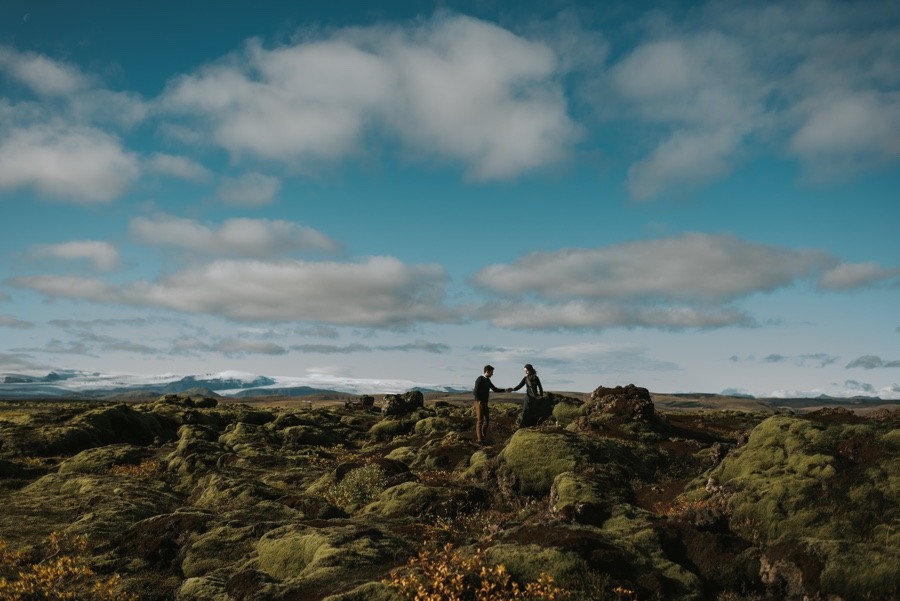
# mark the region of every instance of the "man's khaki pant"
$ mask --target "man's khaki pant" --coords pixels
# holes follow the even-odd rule
[[[476,400],[473,404],[476,420],[475,438],[476,442],[481,443],[485,441],[490,420],[490,411],[487,403],[483,403]]]

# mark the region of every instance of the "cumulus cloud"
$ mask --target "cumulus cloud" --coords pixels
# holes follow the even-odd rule
[[[340,247],[336,242],[317,230],[300,224],[279,220],[236,218],[225,220],[217,230],[192,220],[162,214],[152,218],[139,217],[132,220],[129,229],[131,234],[136,240],[148,244],[170,246],[212,256],[238,256],[260,258],[279,256],[302,250],[337,252]]]
[[[743,311],[733,308],[674,306],[644,307],[610,303],[596,303],[580,301],[557,303],[488,303],[476,313],[480,318],[487,319],[495,326],[522,329],[600,329],[618,327],[639,327],[669,329],[715,328],[729,326],[755,326],[755,321]]]
[[[900,276],[900,269],[886,269],[872,262],[864,263],[841,263],[822,273],[817,285],[823,290],[846,290],[876,284]]]
[[[64,95],[71,94],[87,86],[87,79],[77,67],[53,60],[35,53],[21,53],[9,47],[0,47],[0,68],[9,75],[28,87],[34,92],[41,95]]]
[[[532,362],[539,371],[542,366],[552,367],[555,373],[563,373],[567,371],[578,371],[586,369],[599,373],[607,372],[666,371],[680,370],[677,364],[648,357],[646,348],[638,345],[621,343],[602,343],[591,342],[552,346],[541,349],[526,347],[473,347],[473,351],[487,355],[493,362]]]
[[[829,271],[838,263],[832,256],[817,250],[796,250],[743,241],[731,235],[688,233],[674,237],[625,243],[599,248],[572,248],[551,252],[531,253],[512,263],[487,266],[472,277],[475,285],[488,292],[505,298],[487,303],[481,308],[480,316],[499,326],[521,328],[582,328],[643,327],[673,329],[757,325],[754,318],[729,303],[754,294],[774,291]]]
[[[633,197],[642,200],[656,197],[668,189],[694,188],[729,174],[744,137],[761,119],[761,101],[767,89],[766,85],[750,73],[746,48],[718,33],[703,32],[660,41],[651,40],[637,47],[610,69],[611,85],[624,102],[625,112],[661,129],[654,149],[646,158],[638,160],[629,170],[629,188]]]
[[[156,153],[146,160],[147,170],[163,175],[196,182],[205,182],[212,179],[212,175],[210,171],[198,163],[186,157],[172,155],[161,153]]]
[[[721,302],[786,286],[823,268],[832,262],[823,252],[801,251],[747,242],[730,235],[687,233],[680,236],[647,241],[629,242],[602,248],[574,249],[529,254],[512,264],[496,264],[484,268],[473,278],[479,286],[502,295],[520,295],[531,294],[544,298],[580,298],[602,301],[628,299],[660,299],[668,301]]]
[[[874,355],[863,355],[853,360],[846,365],[846,368],[861,368],[865,369],[892,368],[900,367],[900,360],[885,360],[878,356]]]
[[[840,172],[853,171],[870,164],[877,164],[900,157],[900,145],[896,138],[900,130],[900,101],[871,92],[846,93],[843,97],[811,100],[797,111],[804,112],[805,120],[791,138],[789,144],[790,150],[816,168],[815,173],[818,178],[828,178],[825,168],[836,169]]]
[[[244,175],[238,178],[224,178],[218,189],[218,194],[225,202],[231,205],[253,207],[260,206],[270,203],[281,188],[281,182],[276,178],[259,173],[253,172]]]
[[[900,155],[900,101],[897,84],[900,79],[900,12],[889,2],[878,1],[849,4],[831,0],[812,3],[736,4],[710,2],[697,7],[676,23],[660,12],[637,23],[638,44],[610,66],[607,79],[596,86],[595,97],[604,117],[631,117],[642,134],[641,145],[627,150],[638,154],[629,170],[628,188],[635,199],[656,198],[674,190],[697,188],[726,175],[761,146],[798,158],[812,179],[827,179],[896,162]]]
[[[30,256],[37,258],[49,258],[59,260],[72,261],[87,260],[94,269],[105,271],[115,269],[119,261],[118,250],[113,245],[106,242],[85,240],[87,241],[73,241],[57,244],[35,246],[31,251]]]
[[[11,280],[12,285],[34,290],[53,298],[66,298],[168,309],[181,312],[218,315],[236,320],[255,321],[294,321],[353,326],[403,328],[419,322],[453,322],[458,320],[458,312],[443,303],[446,274],[440,266],[433,264],[407,265],[392,257],[371,257],[361,261],[348,263],[292,261],[266,262],[251,260],[222,260],[186,269],[151,282],[142,280],[118,287],[97,279],[47,275],[18,277]]]
[[[547,45],[527,40],[493,24],[462,16],[441,16],[406,28],[378,26],[333,31],[326,36],[268,50],[252,40],[241,53],[170,82],[159,103],[169,114],[199,117],[210,125],[215,142],[237,156],[249,155],[295,165],[306,160],[331,161],[360,153],[363,142],[378,133],[386,133],[411,152],[462,163],[472,177],[479,179],[505,178],[560,160],[578,133],[568,114],[556,57]]]
[[[55,125],[40,125],[26,128],[15,128],[6,135],[0,143],[0,190],[32,186],[39,194],[85,204],[107,203],[121,195],[139,174],[138,159],[123,148],[118,139],[104,132],[90,127]]]

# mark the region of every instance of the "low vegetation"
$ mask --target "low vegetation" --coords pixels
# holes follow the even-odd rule
[[[553,395],[553,417],[534,428],[516,428],[521,407],[500,394],[492,405],[492,427],[487,446],[472,441],[473,419],[467,398],[423,399],[420,393],[392,395],[384,409],[377,403],[255,405],[169,395],[151,403],[0,402],[0,601],[34,599],[236,601],[568,600],[645,601],[660,599],[746,601],[782,599],[880,600],[897,598],[900,586],[900,410],[885,409],[863,416],[841,409],[794,412],[656,408],[647,390],[631,386],[598,389],[588,396]]]

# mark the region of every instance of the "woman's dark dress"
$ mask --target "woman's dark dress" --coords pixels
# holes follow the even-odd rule
[[[526,396],[523,405],[523,410],[520,422],[520,427],[527,427],[536,425],[539,419],[544,416],[542,411],[543,399],[543,390],[541,382],[536,373],[526,375],[518,385],[511,390],[516,391],[526,386]]]

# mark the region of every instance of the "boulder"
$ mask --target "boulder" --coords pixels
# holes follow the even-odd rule
[[[401,394],[388,394],[380,401],[380,407],[383,415],[387,416],[398,415],[404,415],[420,408],[424,407],[424,396],[421,391],[414,390]]]

